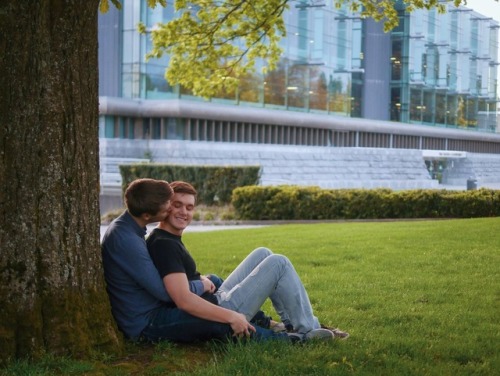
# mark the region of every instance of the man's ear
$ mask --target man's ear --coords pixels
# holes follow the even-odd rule
[[[146,221],[149,221],[151,219],[151,215],[147,213],[142,213],[140,218]]]

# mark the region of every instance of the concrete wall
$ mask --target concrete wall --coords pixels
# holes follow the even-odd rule
[[[438,182],[430,178],[420,150],[361,148],[344,148],[302,147],[279,145],[242,144],[226,143],[153,140],[136,140],[100,139],[101,170],[116,175],[118,171],[117,166],[106,166],[106,158],[151,158],[151,162],[194,165],[261,165],[261,185],[287,184],[319,186],[323,188],[375,188],[384,187],[395,189],[438,188]],[[101,213],[117,207],[122,207],[121,189],[117,180],[114,185],[111,178],[108,185],[101,188]]]
[[[155,163],[166,163],[188,165],[261,165],[261,185],[291,184],[295,185],[318,186],[324,188],[388,188],[396,190],[409,189],[466,189],[467,181],[470,177],[476,179],[479,187],[500,188],[500,155],[466,153],[466,157],[461,159],[449,159],[443,175],[443,185],[432,179],[425,165],[422,150],[366,148],[306,147],[302,146],[274,145],[163,140],[135,140],[107,139],[101,138],[100,143],[101,173],[101,213],[123,206],[121,195],[121,182],[116,158],[130,164],[130,157],[139,160],[146,158]]]

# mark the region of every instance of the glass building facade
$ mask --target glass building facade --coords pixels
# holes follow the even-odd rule
[[[409,14],[399,5],[400,25],[390,33],[383,33],[381,25],[352,13],[345,9],[336,9],[331,1],[325,0],[289,1],[289,8],[284,15],[288,35],[280,42],[284,52],[276,70],[265,75],[260,73],[263,62],[257,63],[257,73],[241,79],[238,89],[233,92],[221,92],[212,102],[244,106],[390,121],[461,128],[495,132],[497,125],[496,115],[498,75],[498,23],[467,8],[450,6],[445,14],[439,14],[435,11],[416,11]],[[174,8],[170,2],[167,7],[148,8],[145,0],[123,0],[123,10],[115,13],[119,30],[106,30],[114,33],[121,48],[110,62],[118,63],[119,69],[104,69],[105,74],[100,83],[100,95],[126,98],[202,100],[183,88],[170,86],[163,76],[170,57],[145,61],[145,55],[151,48],[150,36],[137,34],[137,24],[142,21],[148,29],[153,29],[157,23],[166,22],[175,17]]]
[[[300,111],[328,113],[345,116],[360,116],[362,74],[363,70],[362,35],[363,23],[359,17],[354,17],[347,12],[334,9],[330,1],[309,3],[304,1],[296,2],[292,1],[285,15],[288,36],[282,40],[281,45],[284,52],[276,70],[264,75],[259,73],[264,62],[258,62],[255,75],[242,78],[238,90],[234,92],[223,92],[212,100],[216,102]],[[172,5],[151,9],[146,6],[145,1],[124,1],[123,14],[123,49],[122,96],[129,98],[162,99],[182,98],[187,99],[198,99],[189,92],[178,87],[172,87],[165,80],[164,73],[169,61],[169,56],[145,62],[144,56],[151,48],[151,42],[148,35],[137,35],[136,24],[141,21],[151,30],[156,23],[168,21],[175,16]]]
[[[391,62],[391,120],[424,124],[453,126],[495,131],[496,123],[495,115],[498,102],[497,94],[498,78],[498,23],[465,7],[456,8],[450,5],[445,14],[439,14],[436,10],[426,11],[421,10],[408,14],[400,7],[400,24],[391,34],[392,51]],[[484,119],[484,114],[489,115],[489,119]]]

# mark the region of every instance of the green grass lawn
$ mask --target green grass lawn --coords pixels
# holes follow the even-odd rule
[[[3,374],[49,375],[54,373],[81,375],[157,375],[173,373],[199,375],[480,375],[500,374],[500,218],[432,221],[358,222],[343,222],[319,224],[280,225],[261,228],[186,234],[183,241],[197,261],[199,272],[212,272],[224,277],[255,247],[265,246],[290,258],[308,291],[316,314],[323,323],[336,326],[352,334],[348,340],[306,344],[293,346],[279,343],[235,345],[200,344],[191,346],[171,344],[143,347],[128,344],[129,356],[120,360],[102,357],[84,362],[48,358],[38,363],[16,363],[3,370]],[[263,310],[277,318],[270,304],[266,303]]]

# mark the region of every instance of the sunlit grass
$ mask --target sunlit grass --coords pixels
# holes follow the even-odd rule
[[[198,263],[201,272],[215,272],[225,276],[253,248],[263,245],[288,256],[294,264],[308,291],[316,313],[321,321],[349,331],[351,335],[348,341],[303,348],[303,358],[298,362],[311,367],[311,374],[327,374],[335,368],[335,373],[378,374],[489,374],[499,368],[500,332],[500,218],[463,220],[337,223],[306,225],[286,225],[234,232],[186,235],[185,242]],[[294,350],[282,353],[279,361],[285,369],[282,374],[288,373],[291,367],[284,364],[297,364],[297,355]],[[319,353],[322,360],[320,370],[315,359]],[[274,314],[269,303],[264,308],[270,314]],[[270,374],[281,374],[278,366]]]
[[[4,375],[47,375],[58,374],[87,375],[158,375],[163,374],[229,375],[494,375],[500,368],[500,218],[429,221],[363,222],[343,222],[305,225],[282,225],[251,229],[184,234],[184,242],[196,260],[201,273],[217,273],[224,278],[254,247],[263,246],[290,257],[307,289],[316,314],[323,323],[337,326],[350,332],[349,340],[293,346],[281,343],[234,345],[199,344],[189,346],[165,343],[155,347],[129,346],[129,356],[123,359],[94,360],[82,362],[50,358],[41,362],[17,362],[0,372]],[[263,306],[266,312],[277,318],[270,304]]]

